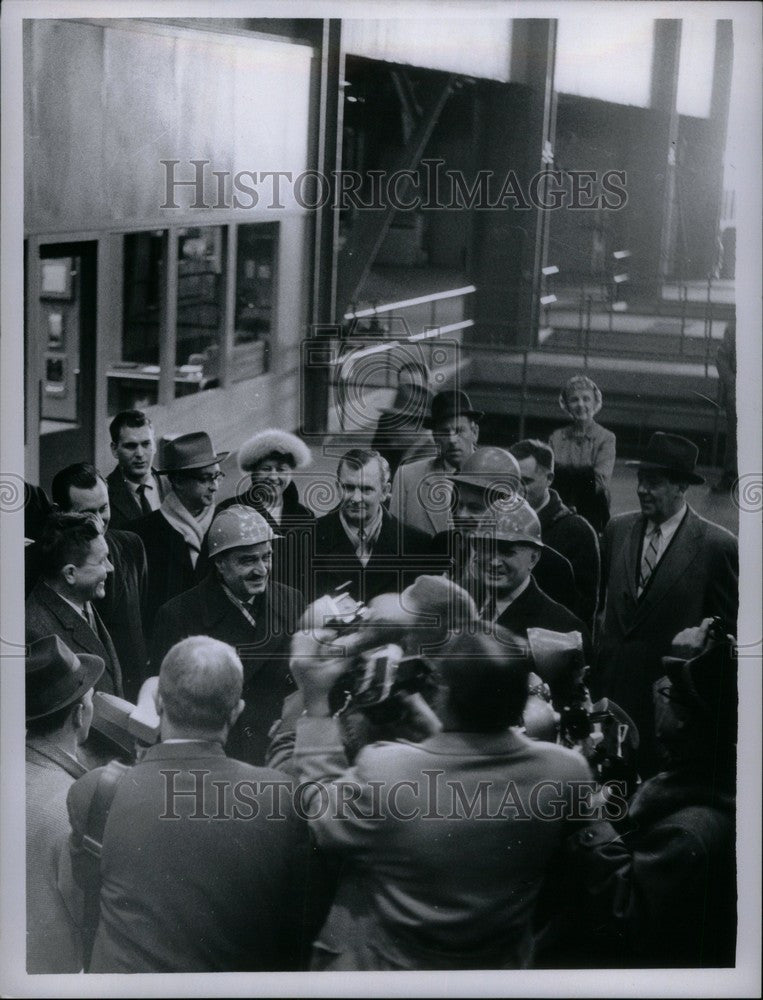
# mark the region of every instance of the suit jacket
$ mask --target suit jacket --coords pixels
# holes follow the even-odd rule
[[[390,505],[390,513],[407,526],[424,532],[431,537],[448,528],[450,523],[452,487],[447,477],[449,473],[441,458],[435,457],[400,465],[394,477]]]
[[[46,520],[52,509],[52,505],[46,493],[41,487],[25,483],[24,528],[25,537],[35,540],[39,538]]]
[[[109,558],[115,570],[108,575],[105,585],[105,596],[92,602],[111,638],[120,663],[125,694],[128,700],[135,702],[141,684],[146,677],[147,649],[142,622],[147,586],[147,566],[145,552],[140,538],[131,531],[112,530],[110,526],[104,535],[109,551]],[[39,544],[35,543],[25,549],[26,597],[30,594],[40,575],[40,561]]]
[[[557,492],[551,488],[548,503],[537,512],[541,527],[541,535],[543,542],[568,560],[573,570],[575,587],[578,597],[576,610],[590,631],[593,629],[600,586],[600,553],[597,535],[588,521],[563,504]],[[566,601],[554,594],[534,573],[542,588],[555,599],[569,607]]]
[[[353,862],[367,883],[372,928],[362,961],[366,968],[431,969],[525,967],[531,948],[531,924],[540,886],[551,863],[560,854],[566,834],[574,827],[558,809],[555,819],[544,802],[537,810],[530,806],[531,790],[544,781],[559,781],[564,796],[568,781],[591,780],[587,764],[578,753],[554,745],[530,741],[513,729],[494,734],[442,732],[417,744],[380,742],[364,747],[352,768],[347,767],[337,719],[298,719],[295,757],[300,781],[325,783],[328,808],[319,808],[309,822],[319,846]],[[351,810],[341,806],[343,783],[360,790]],[[513,805],[506,805],[507,789],[512,789]],[[463,803],[473,800],[477,803],[472,813]],[[310,795],[308,791],[304,802],[310,810]],[[481,801],[477,790],[484,781]]]
[[[112,639],[97,610],[93,605],[97,634],[77,611],[43,581],[39,579],[26,601],[26,642],[29,643],[52,634],[58,635],[73,652],[97,655],[104,660],[105,670],[95,687],[96,690],[124,697],[121,667]]]
[[[419,575],[429,572],[441,572],[442,560],[430,555],[430,540],[424,533],[402,524],[394,517],[383,510],[381,527],[370,558],[364,568],[361,564],[340,520],[339,511],[335,510],[316,521],[316,538],[311,577],[313,599],[329,592],[346,581],[351,581],[348,590],[354,599],[366,602],[376,595],[387,592],[399,593]]]
[[[83,916],[83,896],[72,875],[68,844],[70,829],[66,805],[66,796],[75,779],[85,773],[85,767],[45,737],[28,736],[26,746],[26,818],[27,832],[26,877],[27,899],[27,973],[79,973],[83,966],[81,927]]]
[[[111,514],[110,524],[111,528],[132,530],[131,522],[145,516],[138,500],[125,484],[121,468],[117,465],[106,478],[108,489]],[[158,491],[159,499],[163,500],[168,490],[162,477],[152,470],[154,484]]]
[[[283,783],[285,775],[229,759],[218,743],[155,744],[119,781],[104,832],[101,866],[101,916],[90,967],[90,972],[211,972],[296,969],[303,935],[312,935],[315,928],[303,926],[308,839],[305,823],[297,816],[286,788],[280,793],[267,783]],[[74,867],[76,872],[88,813],[101,770],[96,768],[72,786],[68,798]]]
[[[156,617],[151,649],[152,672],[158,673],[161,661],[173,644],[191,635],[206,635],[235,646],[244,667],[243,698],[247,705],[228,738],[227,751],[231,757],[258,765],[264,763],[270,727],[280,718],[284,698],[296,689],[289,671],[290,643],[305,604],[299,592],[275,583],[270,583],[266,592],[253,605],[255,628],[225,594],[213,569],[200,584],[164,605]]]
[[[148,575],[143,614],[144,635],[148,636],[152,634],[155,615],[160,607],[176,596],[193,587],[205,577],[209,567],[206,536],[195,567],[192,562],[188,545],[183,535],[171,526],[159,509],[131,523],[130,530],[141,538],[146,554]]]
[[[578,631],[582,634],[586,663],[591,663],[592,651],[590,634],[584,623],[565,607],[552,599],[543,592],[531,575],[529,585],[499,616],[496,623],[525,638],[528,628],[542,628],[562,633]]]
[[[630,715],[640,732],[639,760],[643,778],[654,773],[658,766],[654,735],[653,682],[664,675],[661,658],[669,654],[672,640],[677,633],[685,628],[699,625],[704,617],[719,615],[728,630],[735,633],[738,607],[738,542],[731,532],[704,519],[689,508],[656,568],[641,598],[637,598],[637,577],[640,571],[641,550],[645,520],[639,511],[613,518],[605,532],[604,549],[607,592],[603,626],[599,637],[597,661],[592,686],[595,697],[610,697]]]

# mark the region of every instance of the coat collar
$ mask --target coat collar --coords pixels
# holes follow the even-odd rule
[[[486,733],[445,731],[431,736],[418,745],[423,749],[434,754],[466,756],[506,755],[524,748],[530,741],[514,729],[508,729],[503,731]]]
[[[75,779],[86,773],[87,768],[77,759],[46,737],[42,736],[28,736],[26,740],[26,759],[40,764],[59,768]]]
[[[220,743],[198,740],[186,742],[165,744],[158,743],[146,749],[138,763],[156,760],[181,760],[185,761],[213,757],[222,758],[226,757],[224,748]]]

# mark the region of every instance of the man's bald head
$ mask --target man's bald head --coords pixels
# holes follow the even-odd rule
[[[171,648],[162,662],[159,675],[158,694],[163,712],[176,730],[219,732],[232,724],[232,718],[240,702],[243,684],[243,670],[241,662],[232,646],[207,636],[193,636],[180,641]]]

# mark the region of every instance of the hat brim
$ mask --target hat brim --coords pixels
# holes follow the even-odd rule
[[[483,533],[473,532],[469,534],[469,541],[493,541],[497,544],[502,542],[508,544],[524,544],[533,546],[539,549],[547,548],[547,546],[540,540],[517,534],[516,536],[511,538],[503,537],[496,537],[495,533]]]
[[[210,460],[206,460],[202,462],[183,466],[179,468],[171,468],[157,469],[156,473],[166,475],[175,472],[191,471],[203,469],[222,462],[226,459],[231,452],[225,451],[218,454]]]
[[[73,653],[77,658],[82,669],[82,675],[80,683],[76,689],[65,699],[41,713],[31,714],[25,714],[25,720],[29,722],[49,716],[79,701],[87,692],[93,688],[105,671],[105,661],[97,655],[81,653]]]
[[[485,415],[484,411],[470,410],[459,410],[448,415],[444,415],[438,419],[437,423],[450,419],[462,416],[466,416],[477,422],[482,419]],[[431,417],[425,417],[423,421],[423,426],[431,431],[434,427],[434,423]]]
[[[638,460],[630,460],[625,463],[627,467],[634,467],[670,473],[688,483],[692,485],[702,485],[706,482],[705,478],[695,472],[690,472],[687,470],[682,470],[672,466],[654,462]]]

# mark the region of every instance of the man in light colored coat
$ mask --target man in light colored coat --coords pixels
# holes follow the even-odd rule
[[[79,973],[84,965],[81,931],[84,902],[82,893],[73,878],[68,847],[70,830],[65,798],[70,787],[87,770],[77,757],[78,748],[87,738],[93,715],[92,688],[104,671],[103,659],[87,654],[75,655],[58,636],[50,635],[31,643],[26,663],[26,715],[27,943],[27,973]]]
[[[472,408],[469,398],[465,392],[442,391],[433,398],[431,416],[423,423],[431,430],[438,452],[438,456],[401,465],[394,477],[389,512],[407,526],[423,531],[431,537],[451,527],[452,484],[449,478],[475,450],[479,435],[478,422],[484,414]]]

